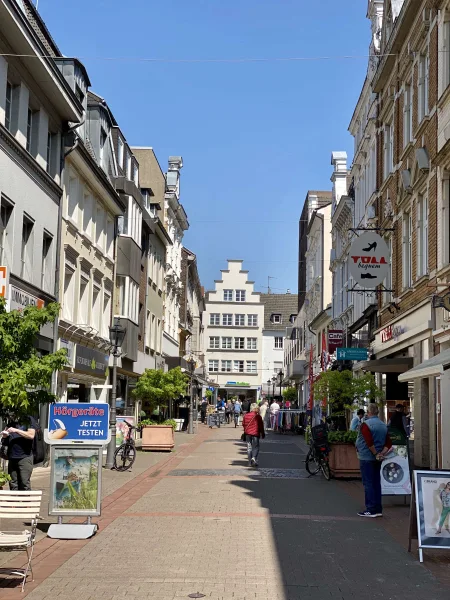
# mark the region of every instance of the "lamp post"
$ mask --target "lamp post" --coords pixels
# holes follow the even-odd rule
[[[267,392],[268,396],[270,396],[270,391],[271,379],[268,379],[267,382],[267,387],[268,385]]]
[[[280,399],[282,399],[282,382],[284,375],[284,374],[281,370],[279,373],[279,377],[280,395]]]
[[[189,411],[188,434],[194,434],[193,427],[193,404],[194,398],[193,400],[194,388],[194,376],[195,364],[196,364],[194,359],[189,359],[188,363],[190,367],[190,394]]]
[[[275,388],[276,380],[277,380],[276,376],[273,376],[272,379],[272,387],[273,397],[272,395],[273,401],[275,398]]]
[[[116,448],[116,414],[117,360],[118,356],[120,356],[120,349],[123,343],[126,333],[126,329],[120,325],[120,318],[116,318],[114,321],[114,325],[109,328],[110,338],[110,342],[112,347],[113,361],[112,388],[111,392],[110,413],[110,421],[111,439],[107,447],[106,468],[112,469],[114,464],[114,456]]]

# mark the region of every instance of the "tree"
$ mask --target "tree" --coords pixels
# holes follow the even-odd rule
[[[361,377],[354,377],[352,371],[345,370],[343,371],[328,371],[321,373],[313,386],[314,398],[316,402],[322,402],[324,399],[331,408],[331,414],[336,416],[344,414],[345,410],[354,410],[364,405],[367,401],[371,402],[375,402],[382,397],[382,393],[376,385],[374,376],[370,373],[366,373]]]
[[[298,392],[296,388],[294,387],[287,387],[282,392],[284,400],[292,402],[297,401],[298,397]]]
[[[63,368],[67,361],[66,349],[62,349],[50,354],[40,355],[35,347],[36,338],[42,327],[48,323],[54,322],[59,312],[59,305],[54,303],[42,308],[30,306],[21,311],[14,310],[7,313],[5,300],[0,298],[0,415],[7,418],[13,416],[17,418],[22,418],[31,414],[37,414],[39,404],[54,401],[55,397],[50,390],[52,373]]]
[[[166,407],[169,401],[185,394],[187,385],[189,381],[188,375],[182,372],[181,368],[178,367],[165,372],[161,369],[156,370],[146,369],[139,379],[133,393],[135,397],[146,403],[147,412],[151,413],[159,406]]]

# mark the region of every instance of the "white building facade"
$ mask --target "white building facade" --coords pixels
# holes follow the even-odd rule
[[[263,344],[264,305],[261,301],[259,293],[254,291],[254,282],[248,280],[248,271],[242,270],[243,260],[228,260],[228,268],[221,271],[223,277],[215,282],[215,290],[207,292],[204,313],[206,367],[209,378],[219,386],[218,394],[222,397],[240,396],[255,400],[261,396]]]

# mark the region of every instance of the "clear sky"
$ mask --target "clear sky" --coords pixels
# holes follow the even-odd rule
[[[273,292],[297,291],[298,220],[307,189],[331,189],[331,151],[344,149],[352,159],[352,140],[347,130],[366,72],[370,32],[366,15],[367,1],[347,0],[344,4],[333,0],[132,0],[39,0],[38,8],[63,55],[80,57],[88,71],[94,91],[106,99],[130,145],[153,146],[164,170],[169,155],[182,155],[184,163],[181,185],[181,199],[189,218],[190,228],[185,237],[185,245],[197,254],[201,282],[208,290],[226,266],[226,258],[243,258],[258,291],[264,291],[269,275],[277,278],[271,281]],[[133,60],[100,60],[96,57],[187,59],[217,59],[339,56],[353,55],[361,58],[315,61],[222,63],[148,62]]]

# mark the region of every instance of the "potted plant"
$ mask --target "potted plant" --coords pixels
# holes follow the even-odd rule
[[[146,414],[151,414],[159,407],[163,408],[167,406],[170,400],[179,396],[185,394],[188,381],[186,374],[182,372],[180,366],[167,372],[160,369],[156,370],[146,369],[138,381],[133,394],[142,401]],[[165,421],[164,423],[158,424],[150,419],[145,419],[140,422],[142,429],[142,449],[155,451],[168,450],[172,450],[174,446],[174,430],[178,424],[173,420]]]
[[[11,478],[9,474],[1,470],[0,471],[0,490],[2,490],[4,485],[7,483],[11,480]]]
[[[330,371],[321,374],[314,384],[314,396],[316,401],[326,401],[330,418],[341,418],[341,422],[348,422],[348,415],[355,410],[364,406],[365,402],[376,402],[382,395],[381,391],[377,388],[374,376],[369,372],[360,377],[354,377],[352,371],[347,370],[341,371]],[[357,432],[345,430],[341,431],[329,431],[328,438],[331,450],[329,458],[331,474],[337,478],[349,478],[360,477],[359,461],[356,453],[355,446]]]

